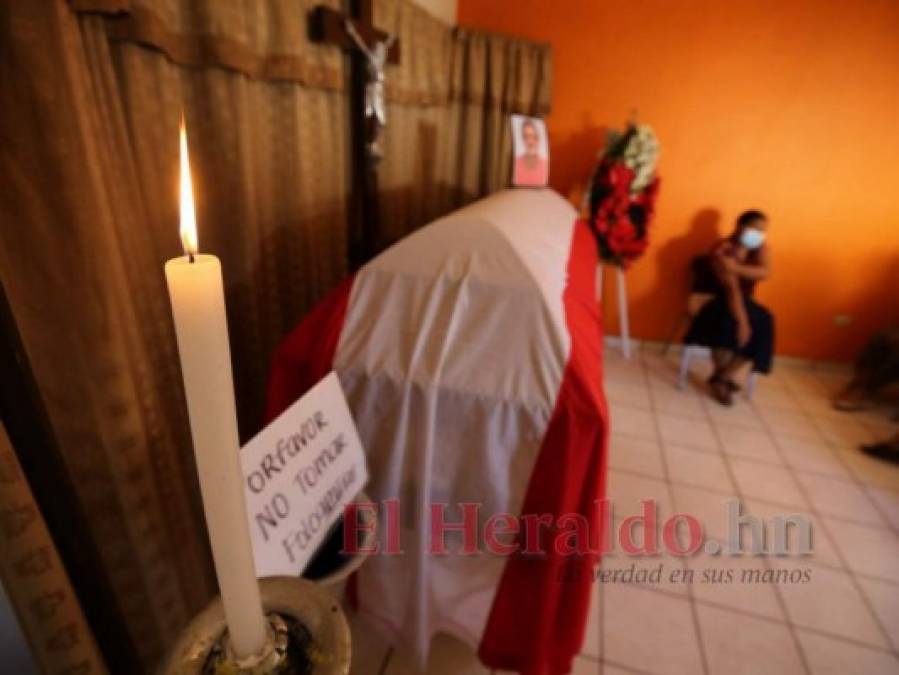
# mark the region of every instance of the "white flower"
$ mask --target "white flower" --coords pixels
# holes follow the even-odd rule
[[[654,177],[655,168],[659,152],[659,145],[654,133],[649,125],[639,125],[631,136],[623,153],[623,160],[626,166],[632,169],[635,173],[631,188],[632,192],[636,193],[642,190],[651,183]]]

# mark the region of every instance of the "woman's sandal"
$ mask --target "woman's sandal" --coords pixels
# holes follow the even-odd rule
[[[723,380],[733,394],[734,393],[738,392],[742,389],[736,382],[730,379],[725,379],[727,380]],[[713,374],[708,381],[709,385],[714,386],[717,382],[722,381],[722,378],[720,376]]]
[[[711,392],[714,399],[723,406],[733,406],[733,391],[726,380],[717,379],[711,383]]]

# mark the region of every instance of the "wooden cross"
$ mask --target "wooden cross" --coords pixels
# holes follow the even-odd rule
[[[380,98],[381,112],[383,112],[383,68],[377,69],[377,58],[392,64],[399,63],[399,45],[395,38],[373,26],[373,0],[350,0],[350,10],[348,15],[329,7],[317,6],[311,12],[309,18],[309,37],[311,41],[338,46],[350,55],[351,62],[350,119],[351,131],[352,181],[349,199],[349,257],[351,269],[355,270],[376,254],[379,241],[377,167],[380,156],[379,136],[384,122],[383,116],[374,113],[378,103],[375,99]],[[380,69],[380,77],[375,76]]]

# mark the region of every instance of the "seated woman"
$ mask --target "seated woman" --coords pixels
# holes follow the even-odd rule
[[[733,379],[735,373],[750,361],[755,372],[770,373],[772,359],[774,323],[771,313],[751,298],[757,282],[767,278],[770,272],[769,252],[765,240],[767,218],[761,211],[751,210],[739,215],[733,234],[718,243],[711,252],[711,263],[720,287],[715,298],[708,302],[694,319],[685,339],[686,344],[711,347],[715,369],[709,381],[713,397],[723,405],[733,405],[733,394],[738,388]]]

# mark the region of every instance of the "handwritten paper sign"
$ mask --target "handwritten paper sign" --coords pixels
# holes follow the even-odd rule
[[[344,508],[363,488],[368,478],[364,452],[337,376],[333,371],[242,448],[241,459],[245,480],[245,493],[257,576],[300,575],[317,549],[324,541],[330,529],[340,519]]]

